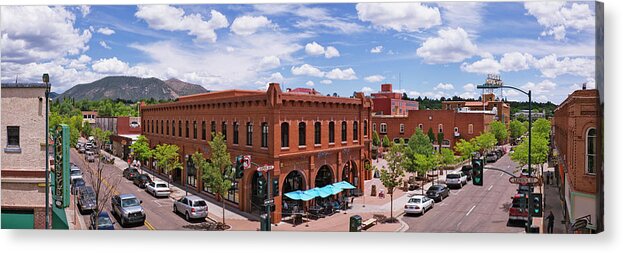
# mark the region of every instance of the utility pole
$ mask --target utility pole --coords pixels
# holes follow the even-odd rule
[[[50,89],[49,80],[49,76],[46,72],[42,77],[42,81],[46,84],[45,98],[46,102],[45,130],[45,142],[46,146],[45,155],[45,229],[49,229],[49,223],[50,223],[49,219],[50,215],[49,204],[49,192],[50,188],[49,179],[49,125],[49,117],[48,113],[49,109],[49,97]]]

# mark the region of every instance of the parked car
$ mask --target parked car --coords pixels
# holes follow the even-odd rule
[[[437,185],[430,186],[427,191],[426,194],[427,197],[432,199],[438,202],[442,201],[444,197],[445,198],[449,196],[449,189],[446,185],[442,184],[435,184]]]
[[[90,224],[89,229],[92,230],[114,230],[114,226],[115,222],[114,222],[106,211],[101,211],[98,216],[95,212],[91,214],[90,219]]]
[[[486,154],[485,159],[487,163],[491,163],[496,162],[498,158],[497,155],[493,152],[491,152]]]
[[[118,217],[120,222],[120,225],[125,226],[131,223],[135,223],[144,224],[146,217],[145,212],[141,205],[142,203],[135,195],[131,194],[120,194],[112,197],[111,201],[112,209],[112,213]]]
[[[78,150],[79,153],[85,153],[86,151],[86,149],[84,145],[83,145],[79,147]]]
[[[139,175],[139,171],[135,168],[129,167],[125,169],[124,169],[123,173],[123,177],[129,180],[135,180],[133,179]]]
[[[204,219],[208,216],[208,211],[207,202],[199,197],[197,196],[191,195],[189,196],[185,196],[174,202],[173,207],[173,211],[176,213],[182,213],[187,221],[191,219]]]
[[[512,221],[527,221],[528,219],[528,213],[529,211],[527,206],[528,200],[527,194],[519,193],[511,197],[512,201],[512,205],[510,209],[509,210],[509,220]],[[521,203],[523,202],[525,203],[523,207],[522,207]]]
[[[70,168],[70,182],[77,178],[83,178],[83,175],[79,167],[75,166]]]
[[[472,172],[473,168],[472,165],[464,165],[461,170],[467,177],[467,181],[470,181],[472,178]]]
[[[92,186],[86,186],[81,188],[80,189],[78,195],[77,202],[78,208],[81,213],[83,213],[86,211],[92,211],[96,209],[96,195],[94,190]]]
[[[167,184],[163,182],[152,182],[148,184],[147,184],[146,188],[145,188],[147,192],[151,194],[155,197],[167,197],[170,195],[171,191]]]
[[[517,194],[518,193],[528,194],[530,191],[530,186],[526,185],[519,185],[517,190]]]
[[[92,155],[87,155],[86,158],[87,161],[91,163],[91,162],[95,162],[95,156],[91,154]]]
[[[467,176],[460,171],[459,172],[455,172],[447,174],[446,177],[446,185],[451,186],[457,186],[461,189],[463,185],[467,184]]]
[[[71,184],[70,188],[71,194],[75,195],[76,193],[77,195],[80,188],[85,186],[86,184],[86,182],[82,179],[84,178],[76,178],[72,180],[71,179]]]
[[[404,207],[404,210],[406,214],[423,214],[428,210],[434,207],[434,203],[433,199],[420,195],[415,195],[417,196],[412,196],[407,202]]]
[[[147,184],[153,182],[149,176],[148,174],[140,174],[133,179],[133,183],[140,188],[146,188]]]
[[[95,147],[94,146],[92,142],[87,142],[85,145],[85,149],[90,151],[91,150]]]

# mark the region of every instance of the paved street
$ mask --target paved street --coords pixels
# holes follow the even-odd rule
[[[446,198],[441,202],[435,203],[434,208],[422,215],[417,215],[401,216],[402,220],[409,225],[408,232],[497,232],[520,233],[524,232],[524,228],[520,226],[507,226],[508,216],[508,209],[511,203],[510,197],[516,193],[517,185],[509,184],[508,179],[510,176],[501,172],[485,169],[484,174],[484,186],[476,186],[472,185],[471,181],[460,189],[451,189],[450,197]],[[495,167],[512,173],[516,165],[512,162],[507,154],[493,164],[487,164],[487,166]]]
[[[106,181],[102,187],[111,187],[116,185],[116,189],[115,194],[132,193],[143,201],[142,205],[146,213],[146,221],[144,225],[133,225],[123,228],[119,225],[119,220],[114,218],[115,224],[115,229],[153,230],[183,230],[185,226],[190,224],[177,214],[173,213],[172,208],[173,199],[169,198],[156,198],[136,186],[130,181],[122,177],[122,171],[113,165],[109,164],[104,164],[102,176]],[[78,153],[75,149],[71,149],[71,161],[80,167],[83,171],[83,176],[88,185],[93,185],[91,178],[87,170],[95,171],[96,167],[96,163],[87,163],[84,159],[84,155]],[[89,220],[89,214],[80,215],[88,228]],[[109,199],[104,209],[111,214],[111,207]],[[201,223],[201,221],[193,222],[194,223]]]

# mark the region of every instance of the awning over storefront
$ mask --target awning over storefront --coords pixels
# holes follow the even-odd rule
[[[306,194],[314,197],[318,197],[325,198],[332,194],[331,193],[323,191],[316,187],[317,188],[310,189],[303,192]]]
[[[316,197],[308,195],[306,193],[300,190],[295,191],[286,193],[285,192],[285,196],[291,199],[296,200],[300,200],[307,201],[312,199]]]
[[[342,189],[353,189],[357,188],[348,182],[346,181],[340,181],[342,182],[338,182],[333,184],[331,184],[335,187]]]
[[[327,185],[323,187],[319,190],[329,194],[330,195],[335,195],[341,192],[343,189],[336,187],[332,185]]]

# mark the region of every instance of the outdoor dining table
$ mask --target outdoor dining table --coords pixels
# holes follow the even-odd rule
[[[312,206],[308,209],[311,215],[312,215],[318,218],[322,216],[321,212],[323,209],[323,207],[319,206],[315,205],[317,206]]]

